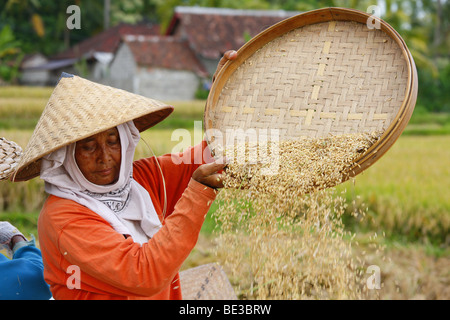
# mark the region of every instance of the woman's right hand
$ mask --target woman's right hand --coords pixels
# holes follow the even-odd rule
[[[209,187],[216,189],[223,187],[223,174],[219,171],[222,171],[227,165],[224,159],[219,159],[214,162],[202,165],[197,168],[194,172],[192,176],[193,179]]]

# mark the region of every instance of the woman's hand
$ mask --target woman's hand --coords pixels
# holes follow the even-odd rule
[[[223,176],[221,172],[226,166],[225,158],[214,161],[216,162],[200,165],[194,172],[192,176],[193,179],[209,187],[217,189],[223,187]],[[216,70],[213,76],[212,81],[214,81],[217,75],[228,60],[234,60],[237,56],[237,52],[233,50],[227,50],[219,62]]]
[[[214,162],[202,165],[197,168],[194,172],[192,176],[193,179],[209,187],[217,189],[223,187],[223,174],[219,171],[222,171],[226,166],[225,159],[219,159]]]
[[[226,166],[225,159],[219,159],[212,163],[200,165],[194,172],[192,176],[193,179],[209,187],[217,189],[223,187],[223,176],[221,172]],[[217,75],[228,60],[233,60],[237,58],[237,52],[233,50],[227,50],[219,62],[216,70],[213,76],[212,81],[214,81]]]
[[[233,60],[237,58],[237,52],[233,50],[228,50],[230,51],[226,51],[223,56],[219,62],[216,70],[213,76],[212,81],[214,82],[217,75],[228,60]]]

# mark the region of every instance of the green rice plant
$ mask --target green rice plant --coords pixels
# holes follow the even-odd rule
[[[442,136],[402,136],[386,154],[377,162],[355,178],[339,186],[342,192],[346,189],[349,211],[364,207],[367,212],[367,216],[362,223],[350,219],[346,222],[354,228],[368,228],[386,232],[387,236],[408,240],[429,242],[443,246],[448,246],[450,242],[449,232],[450,228],[450,168],[447,163],[450,158],[450,135]]]
[[[4,86],[0,88],[0,98],[27,98],[31,99],[38,98],[43,98],[48,99],[50,96],[54,88],[52,87],[40,87],[18,86]]]
[[[0,137],[3,137],[7,139],[15,142],[23,149],[25,148],[33,132],[32,130],[26,130],[8,129],[4,129],[0,128]]]
[[[40,211],[47,196],[44,190],[44,185],[43,181],[37,178],[24,182],[13,183],[9,181],[4,181],[0,182],[0,212],[16,212],[25,213],[29,212]]]
[[[43,110],[52,91],[52,88],[30,87],[20,87],[9,86],[5,87],[0,87],[0,129],[33,130]]]
[[[173,130],[181,128],[188,129],[192,129],[194,121],[203,121],[203,114],[205,106],[205,101],[201,100],[195,100],[193,101],[180,101],[168,102],[166,103],[174,107],[174,110],[172,114],[162,122],[157,125],[156,128],[161,129],[171,129]]]
[[[38,245],[38,240],[37,223],[39,214],[39,210],[34,212],[29,212],[25,213],[21,212],[0,212],[0,221],[7,221],[13,224],[17,228],[30,240],[31,235],[35,236]]]

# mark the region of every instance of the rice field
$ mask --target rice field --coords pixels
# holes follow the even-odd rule
[[[378,265],[381,270],[382,289],[370,291],[371,298],[390,299],[450,299],[450,234],[450,169],[447,162],[450,157],[450,135],[446,134],[448,116],[413,115],[411,123],[393,147],[376,163],[354,179],[338,186],[336,190],[346,200],[348,213],[357,209],[365,212],[365,219],[360,219],[344,213],[343,219],[346,230],[353,232],[360,246],[353,248],[355,256],[365,261],[366,265]],[[0,136],[13,140],[24,148],[32,132],[35,124],[51,92],[52,88],[40,88],[0,87]],[[42,182],[37,178],[25,183],[0,182],[0,220],[8,220],[15,224],[27,234],[36,234],[37,215],[45,198]],[[151,156],[152,152],[158,155],[170,152],[179,144],[180,135],[173,135],[175,129],[187,130],[194,137],[194,121],[201,121],[205,101],[174,103],[175,111],[167,120],[141,135],[152,151],[143,142],[138,145],[136,158]],[[213,261],[225,264],[226,254],[215,252],[215,222],[212,217],[218,206],[213,204],[198,244],[182,268],[186,268]],[[233,274],[230,279],[240,299],[258,299],[247,274]],[[198,143],[202,135],[196,134],[197,139],[190,144]],[[429,117],[424,123],[420,119]]]

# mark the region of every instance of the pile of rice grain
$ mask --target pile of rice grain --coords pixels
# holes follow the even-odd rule
[[[352,257],[351,234],[345,230],[341,219],[346,207],[345,199],[332,187],[340,183],[359,157],[379,138],[379,134],[350,134],[317,139],[309,139],[241,145],[225,152],[230,163],[226,170],[223,189],[218,196],[219,207],[214,214],[219,231],[216,252],[230,272],[232,281],[239,284],[238,290],[242,299],[356,299],[361,297],[361,271]]]

